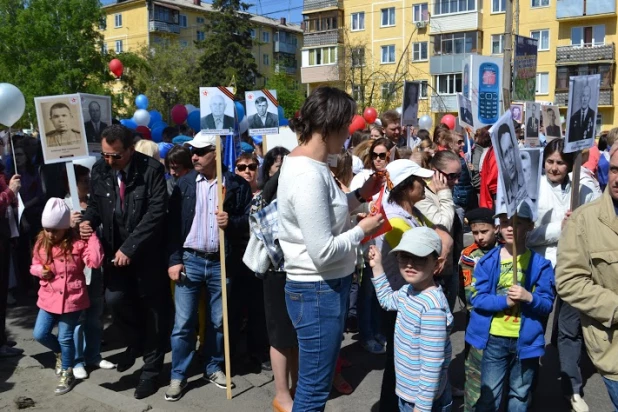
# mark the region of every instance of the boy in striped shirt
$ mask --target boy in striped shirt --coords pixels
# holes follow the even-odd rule
[[[453,320],[446,298],[440,286],[436,285],[433,276],[437,272],[442,247],[440,238],[435,231],[427,227],[415,227],[404,233],[399,244],[390,253],[396,253],[401,276],[409,284],[396,291],[391,289],[382,265],[382,257],[378,248],[371,246],[369,252],[369,263],[373,270],[373,280],[380,305],[386,310],[398,312],[394,338],[395,369],[396,375],[396,392],[399,398],[399,408],[401,412],[426,412],[435,411],[450,412],[452,405],[451,390],[448,381],[447,374],[452,352],[449,336]]]

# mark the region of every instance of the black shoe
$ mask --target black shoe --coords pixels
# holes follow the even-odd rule
[[[135,390],[134,395],[135,399],[143,399],[152,395],[156,393],[158,390],[155,380],[151,379],[140,379],[139,383]]]
[[[262,371],[272,371],[272,365],[270,360],[265,360],[267,361],[263,361],[260,366]]]
[[[122,358],[118,363],[116,368],[118,372],[124,372],[128,370],[134,366],[136,359],[131,352],[127,351],[123,354]]]

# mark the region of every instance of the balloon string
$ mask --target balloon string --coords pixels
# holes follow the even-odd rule
[[[17,165],[15,153],[14,142],[12,138],[11,130],[11,126],[9,126],[8,133],[8,141],[11,146],[13,161],[14,166],[15,170],[15,174],[19,174],[17,169]]]

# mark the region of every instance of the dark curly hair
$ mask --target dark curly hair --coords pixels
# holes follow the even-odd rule
[[[407,197],[407,192],[413,187],[415,180],[423,180],[419,176],[412,175],[407,178],[397,185],[390,191],[388,199],[388,203],[395,204],[403,206],[406,201]]]

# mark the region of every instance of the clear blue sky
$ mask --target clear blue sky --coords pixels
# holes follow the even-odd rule
[[[285,17],[289,22],[298,23],[302,22],[302,8],[303,0],[244,0],[248,3],[253,4],[249,11],[256,14],[262,14],[272,18]],[[101,0],[101,3],[105,5],[115,3],[117,0]]]

